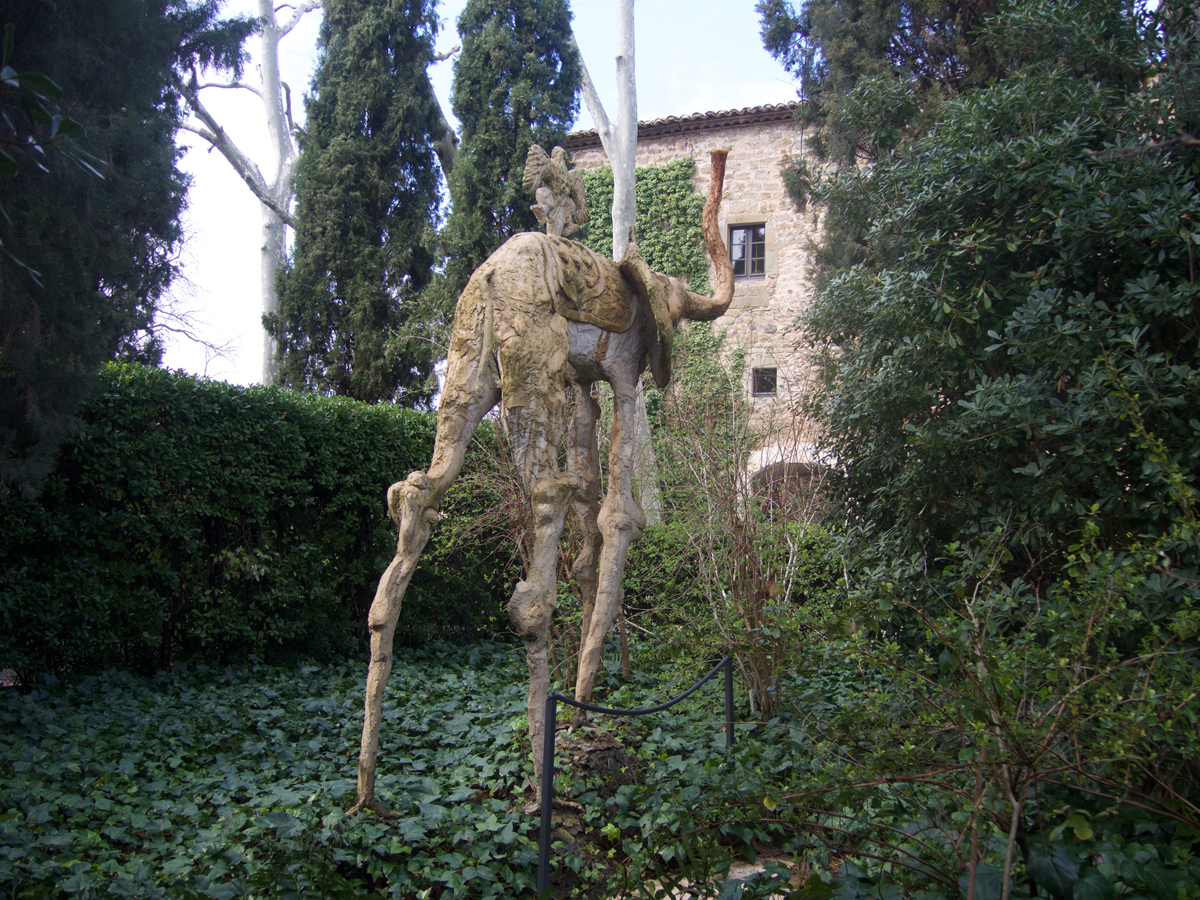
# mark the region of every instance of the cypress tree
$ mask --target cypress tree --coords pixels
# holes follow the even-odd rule
[[[430,278],[433,256],[427,244],[439,204],[438,171],[431,143],[440,114],[435,99],[425,88],[424,68],[432,61],[436,21],[434,0],[327,0],[319,41],[321,57],[309,99],[297,175],[297,227],[292,258],[279,277],[279,312],[263,321],[279,343],[281,382],[291,387],[353,397],[366,402],[393,401],[417,406],[429,400],[427,385],[436,358],[431,342],[421,339],[423,324],[417,297]]]
[[[13,486],[31,494],[50,469],[58,443],[76,426],[75,411],[96,384],[95,375],[103,361],[120,358],[157,364],[162,352],[154,333],[159,301],[174,278],[187,179],[176,167],[175,132],[182,118],[176,81],[191,65],[238,68],[242,42],[255,26],[251,20],[220,21],[218,0],[5,0],[0,25],[12,22],[14,42],[9,64],[19,72],[35,72],[52,79],[62,93],[54,113],[68,116],[85,129],[79,137],[56,136],[44,155],[30,151],[29,140],[48,142],[54,130],[49,116],[29,115],[8,85],[0,85],[0,143],[13,161],[0,172],[0,241],[11,256],[0,256],[0,495]],[[16,260],[40,274],[36,280]]]
[[[462,141],[450,182],[453,207],[443,236],[447,252],[445,289],[453,296],[462,290],[474,269],[508,238],[524,230],[541,230],[521,186],[526,157],[530,144],[539,142],[547,151],[564,140],[577,115],[581,67],[570,41],[572,16],[567,0],[469,0],[457,22],[463,50],[456,63],[451,108],[462,124]]]

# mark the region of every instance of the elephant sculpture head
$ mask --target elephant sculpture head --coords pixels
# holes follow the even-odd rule
[[[692,292],[680,279],[652,271],[635,244],[630,244],[620,264],[622,274],[635,291],[650,307],[653,312],[658,334],[657,344],[650,352],[649,365],[656,383],[661,390],[670,382],[674,327],[682,320],[709,321],[725,314],[732,300],[734,288],[732,263],[720,232],[718,216],[728,150],[721,149],[711,152],[711,183],[702,218],[702,231],[708,253],[716,270],[714,296],[708,297]]]

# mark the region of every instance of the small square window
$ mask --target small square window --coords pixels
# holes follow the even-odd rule
[[[747,277],[765,275],[765,225],[758,225],[734,226],[730,228],[730,251],[735,277]]]
[[[752,392],[754,397],[764,397],[775,396],[777,381],[777,368],[772,367],[768,368],[752,368]]]

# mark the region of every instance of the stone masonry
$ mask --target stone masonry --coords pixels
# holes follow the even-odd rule
[[[655,166],[691,156],[696,161],[695,185],[698,195],[707,194],[710,174],[709,150],[727,147],[729,153],[720,221],[725,242],[729,242],[730,226],[763,224],[766,228],[765,275],[737,277],[732,308],[713,325],[725,332],[724,349],[727,359],[737,348],[746,351],[742,385],[754,405],[756,421],[778,435],[763,451],[763,467],[776,463],[810,464],[804,426],[793,415],[812,373],[795,323],[798,315],[807,308],[813,293],[810,249],[823,224],[815,211],[798,212],[787,194],[780,174],[785,158],[804,154],[804,134],[793,118],[797,103],[667,118],[638,124],[637,166]],[[573,133],[567,140],[577,168],[586,169],[609,165],[595,131]],[[752,373],[756,369],[776,370],[775,394],[754,395]],[[592,215],[605,215],[609,211],[591,210]]]

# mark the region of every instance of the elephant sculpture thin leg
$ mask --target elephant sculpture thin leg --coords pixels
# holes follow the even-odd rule
[[[596,427],[600,412],[599,405],[592,395],[592,383],[575,381],[575,408],[567,450],[568,470],[580,478],[581,486],[576,495],[574,506],[580,533],[580,547],[572,568],[581,596],[581,626],[580,647],[586,638],[587,630],[593,614],[597,591],[597,569],[601,545],[601,538],[598,522],[600,507],[600,474]]]
[[[388,509],[399,530],[396,554],[380,580],[369,614],[370,661],[365,696],[364,722],[357,778],[357,797],[348,814],[366,808],[388,818],[396,815],[381,805],[374,794],[383,699],[393,660],[393,643],[403,597],[437,517],[437,509],[451,483],[460,471],[468,442],[482,418],[498,401],[500,394],[495,363],[490,353],[462,353],[472,342],[478,349],[491,347],[492,309],[482,302],[462,311],[462,333],[452,346],[447,371],[447,390],[443,403],[444,414],[439,415],[432,463],[428,472],[414,472],[388,489]]]
[[[702,223],[706,245],[717,269],[717,291],[712,298],[692,293],[679,280],[651,272],[633,243],[619,266],[571,240],[533,233],[516,234],[474,272],[457,305],[432,461],[428,472],[415,472],[388,490],[388,509],[399,530],[396,555],[381,578],[369,615],[371,654],[367,683],[356,801],[349,812],[367,809],[391,816],[374,796],[382,709],[402,600],[446,492],[462,466],[469,440],[482,419],[498,402],[533,518],[533,543],[526,578],[517,585],[507,607],[512,624],[525,641],[530,680],[529,732],[534,748],[541,746],[544,703],[549,684],[547,636],[556,601],[556,560],[565,514],[574,500],[585,539],[575,566],[588,614],[577,683],[577,697],[590,699],[604,639],[620,609],[622,576],[630,544],[640,536],[646,520],[632,494],[636,387],[647,360],[660,388],[669,380],[671,331],[680,318],[707,320],[722,315],[732,301],[732,268],[716,223],[726,154],[717,150],[712,157],[713,180]],[[615,402],[608,493],[599,505],[599,470],[595,431],[598,409],[590,393],[591,384],[602,379],[613,387]],[[567,387],[577,392],[565,473],[559,470],[558,451],[567,431]]]
[[[576,700],[592,702],[592,693],[602,658],[603,642],[616,620],[622,597],[621,581],[630,545],[640,537],[646,522],[645,515],[633,495],[636,413],[636,379],[632,384],[614,381],[614,425],[609,454],[609,489],[597,519],[602,540],[595,605],[581,646],[577,677]],[[578,709],[574,722],[580,725],[586,718],[586,714]]]

